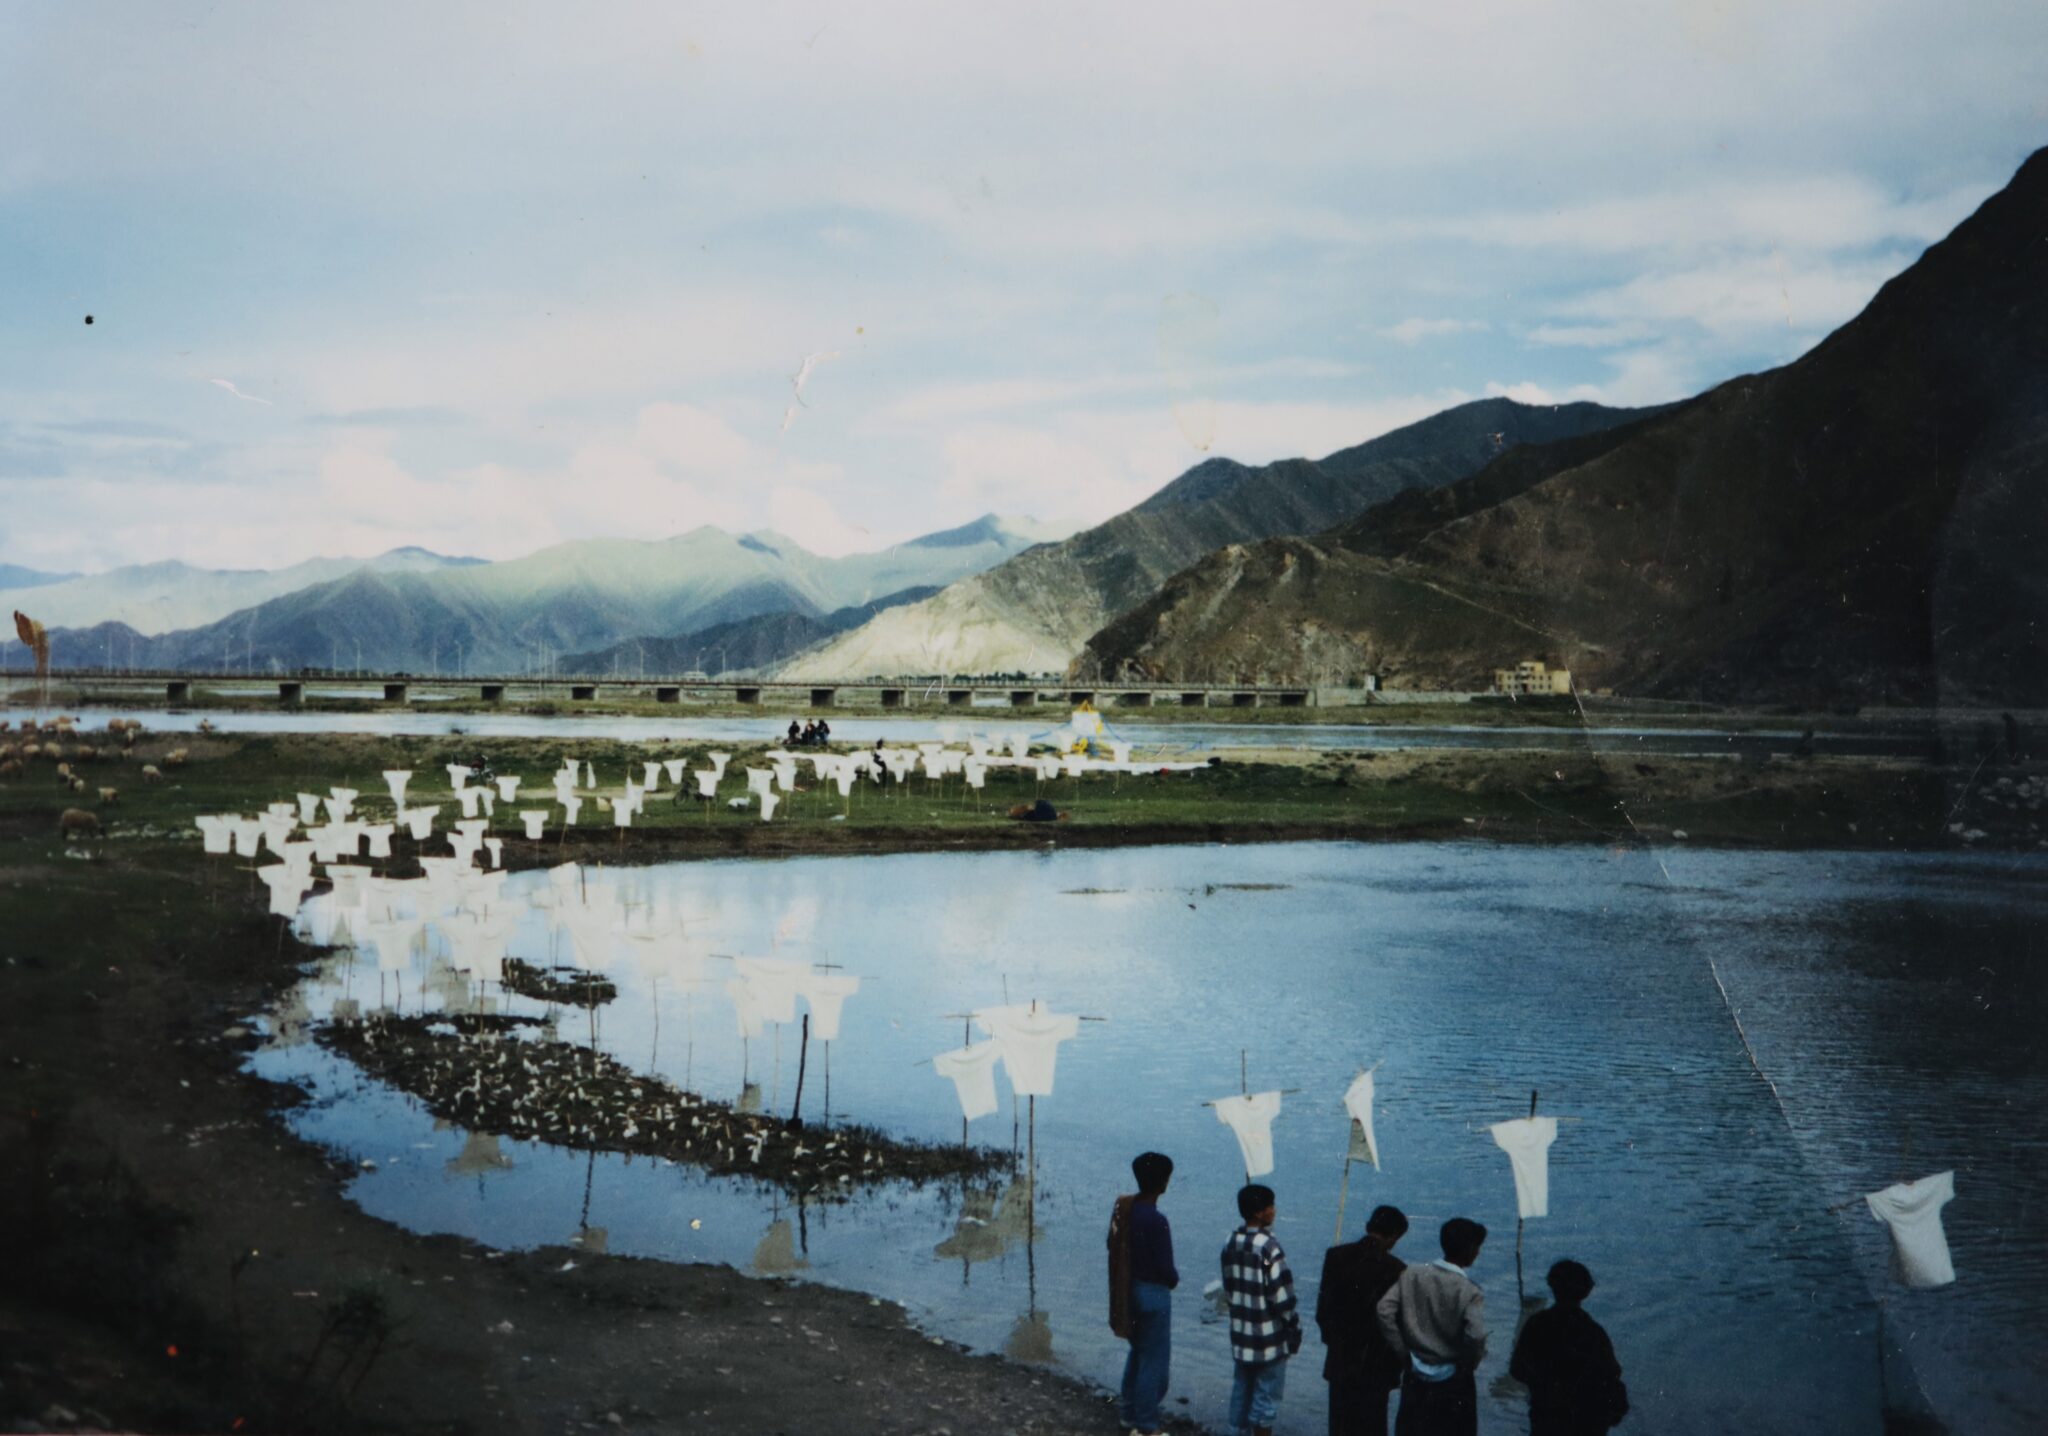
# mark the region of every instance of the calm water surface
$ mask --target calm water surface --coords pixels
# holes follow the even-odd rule
[[[700,949],[829,960],[866,979],[829,1054],[832,1114],[931,1141],[959,1140],[953,1088],[921,1062],[961,1040],[960,1010],[1009,997],[1101,1017],[1061,1050],[1055,1096],[1037,1100],[1035,1222],[1022,1184],[885,1190],[847,1204],[798,1207],[772,1191],[662,1163],[469,1138],[318,1050],[294,1023],[253,1060],[266,1075],[309,1079],[318,1099],[292,1119],[304,1134],[379,1164],[352,1188],[364,1208],[412,1227],[514,1246],[558,1243],[600,1227],[611,1250],[795,1275],[903,1299],[931,1331],[1113,1384],[1122,1363],[1103,1314],[1102,1226],[1135,1151],[1157,1146],[1180,1164],[1167,1201],[1184,1280],[1176,1302],[1173,1395],[1219,1428],[1229,1372],[1225,1331],[1201,1293],[1234,1219],[1238,1151],[1202,1100],[1236,1092],[1243,1050],[1253,1088],[1293,1088],[1275,1128],[1281,1237],[1309,1308],[1337,1209],[1347,1128],[1339,1097],[1359,1066],[1379,1062],[1381,1171],[1354,1168],[1344,1226],[1354,1236],[1374,1202],[1399,1203],[1415,1223],[1401,1254],[1427,1260],[1439,1222],[1465,1213],[1494,1232],[1474,1276],[1486,1287],[1495,1348],[1481,1374],[1483,1431],[1521,1431],[1522,1399],[1504,1371],[1517,1313],[1514,1185],[1484,1125],[1526,1113],[1531,1088],[1565,1123],[1551,1157],[1551,1217],[1527,1224],[1525,1261],[1532,1298],[1550,1261],[1574,1255],[1600,1278],[1591,1306],[1616,1340],[1643,1433],[1879,1431],[1879,1296],[1885,1297],[1885,1391],[1892,1406],[1931,1407],[1957,1432],[2032,1431],[2047,1400],[2048,1251],[2032,1201],[2048,1150],[2048,982],[2039,970],[2048,863],[2009,858],[1320,844],[686,863],[592,875],[623,887],[637,918],[680,916]],[[600,1010],[597,1041],[627,1062],[728,1100],[752,1082],[769,1109],[788,1110],[796,1067],[795,1031],[742,1045],[715,960],[694,997],[624,958],[619,1001]],[[1949,1168],[1958,1174],[1946,1225],[1961,1280],[1937,1292],[1889,1289],[1884,1234],[1861,1206],[1829,1209],[1894,1180]],[[285,1013],[317,1019],[340,993],[374,1006],[380,986],[375,961],[332,959]],[[1281,1430],[1323,1430],[1320,1348],[1313,1335],[1291,1377]],[[1710,969],[1715,964],[1777,1095],[1752,1067]],[[1002,1112],[973,1124],[977,1142],[1011,1144],[1008,1094]],[[511,951],[545,958],[545,928],[529,915]],[[814,1044],[805,1111],[817,1118],[822,1060]],[[512,878],[508,898],[545,876]]]

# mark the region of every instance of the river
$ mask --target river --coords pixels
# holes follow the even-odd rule
[[[1105,713],[1105,724],[1152,756],[1253,748],[1341,751],[1389,751],[1418,748],[1475,751],[1580,750],[1625,755],[1757,757],[1798,751],[1871,757],[1924,757],[1933,748],[1929,736],[1908,731],[1807,733],[1800,729],[1751,729],[1358,724],[1147,722]],[[744,744],[775,741],[785,736],[791,713],[759,717],[676,717],[408,711],[343,713],[312,710],[173,710],[113,707],[76,710],[95,728],[112,718],[133,718],[160,732],[193,732],[203,720],[222,733],[336,733],[408,736],[550,737]],[[929,718],[845,714],[834,717],[836,742],[865,747],[879,737],[892,744],[963,740],[969,733],[1047,735],[1066,719],[1053,713],[1019,720],[1003,707],[966,715]]]
[[[1930,1407],[1957,1432],[2033,1431],[2048,1394],[2038,1352],[2048,1333],[2048,1242],[2033,1225],[2032,1184],[2048,1167],[2048,985],[2037,965],[2048,911],[2048,865],[2030,857],[1495,847],[1478,844],[1278,845],[699,862],[603,871],[640,919],[680,916],[696,950],[810,957],[863,977],[829,1057],[832,1116],[931,1141],[959,1140],[953,1089],[924,1060],[962,1040],[957,1012],[1010,997],[1094,1017],[1060,1053],[1055,1094],[1036,1102],[1036,1187],[910,1189],[801,1210],[774,1192],[655,1161],[467,1139],[308,1042],[295,1022],[251,1060],[264,1075],[310,1082],[317,1099],[290,1118],[304,1135],[378,1164],[352,1185],[364,1208],[413,1228],[526,1247],[602,1227],[610,1250],[789,1274],[900,1298],[936,1333],[1113,1384],[1122,1356],[1103,1319],[1102,1226],[1134,1153],[1155,1146],[1180,1164],[1167,1201],[1184,1279],[1175,1307],[1174,1408],[1219,1425],[1229,1370],[1224,1329],[1204,1298],[1243,1173],[1234,1139],[1202,1101],[1238,1092],[1241,1052],[1252,1089],[1289,1089],[1274,1129],[1279,1226],[1309,1308],[1335,1218],[1348,1131],[1339,1098],[1358,1068],[1378,1063],[1380,1170],[1353,1168],[1344,1228],[1354,1236],[1375,1202],[1400,1204],[1414,1221],[1401,1255],[1428,1260],[1440,1221],[1469,1214],[1493,1232],[1478,1267],[1496,1337],[1481,1378],[1483,1431],[1520,1431],[1521,1395],[1504,1376],[1517,1310],[1514,1183],[1485,1126],[1539,1107],[1566,1120],[1551,1154],[1551,1215],[1528,1223],[1523,1262],[1532,1299],[1553,1259],[1576,1256],[1600,1281],[1589,1307],[1614,1336],[1635,1405],[1628,1429],[1669,1433],[1878,1431],[1881,1405]],[[619,1001],[599,1010],[598,1043],[625,1061],[730,1100],[751,1080],[770,1111],[789,1106],[797,1062],[793,1029],[742,1047],[714,960],[710,988],[692,998],[621,962]],[[1904,1177],[1954,1169],[1957,1195],[1945,1216],[1959,1282],[1931,1292],[1889,1286],[1884,1232],[1855,1198]],[[338,994],[374,1004],[376,963],[335,957],[298,992],[289,1012],[317,1020]],[[1320,1348],[1313,1335],[1290,1380],[1282,1431],[1323,1429]],[[1014,1131],[1008,1096],[973,1138],[1007,1147]],[[544,959],[546,929],[529,913],[510,950]],[[817,1120],[824,1053],[814,1049],[806,1111]],[[510,900],[546,878],[526,873],[507,883]]]

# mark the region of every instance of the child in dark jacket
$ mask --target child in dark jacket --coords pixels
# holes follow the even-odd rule
[[[1567,1260],[1556,1263],[1547,1275],[1554,1305],[1530,1318],[1519,1336],[1511,1359],[1510,1374],[1530,1389],[1530,1436],[1601,1436],[1623,1420],[1629,1407],[1620,1367],[1606,1332],[1581,1306],[1595,1286],[1590,1271],[1579,1262]]]

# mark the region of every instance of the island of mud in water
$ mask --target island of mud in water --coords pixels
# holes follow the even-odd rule
[[[419,1097],[433,1114],[475,1132],[589,1150],[632,1152],[695,1165],[715,1174],[753,1177],[799,1195],[828,1200],[877,1183],[980,1176],[1014,1167],[1013,1154],[995,1149],[908,1143],[859,1127],[810,1128],[801,1121],[749,1112],[681,1090],[658,1078],[637,1074],[607,1054],[540,1035],[543,1019],[455,1013],[426,1016],[375,1015],[358,1022],[331,1022],[319,1028],[318,1039],[376,1077]]]

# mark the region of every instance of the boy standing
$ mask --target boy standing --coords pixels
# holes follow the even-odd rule
[[[1284,1252],[1269,1230],[1276,1217],[1276,1196],[1268,1186],[1253,1184],[1242,1187],[1236,1200],[1242,1221],[1221,1252],[1222,1276],[1230,1313],[1230,1339],[1234,1368],[1229,1423],[1234,1436],[1270,1436],[1283,1393],[1287,1360],[1301,1347],[1303,1337],[1291,1275]]]
[[[1564,1259],[1550,1269],[1547,1280],[1555,1300],[1551,1307],[1533,1316],[1523,1329],[1512,1355],[1510,1375],[1530,1388],[1530,1436],[1602,1436],[1622,1420],[1629,1410],[1626,1389],[1610,1339],[1600,1324],[1582,1309],[1595,1284],[1591,1272],[1579,1262]]]
[[[1396,1207],[1381,1205],[1372,1212],[1361,1241],[1331,1247],[1326,1254],[1315,1315],[1327,1351],[1323,1375],[1329,1384],[1329,1436],[1386,1436],[1388,1398],[1401,1381],[1407,1355],[1387,1345],[1377,1319],[1378,1302],[1396,1282],[1406,1265],[1392,1251],[1410,1225],[1405,1215]]]
[[[1400,1407],[1395,1426],[1397,1436],[1475,1436],[1477,1428],[1475,1372],[1487,1349],[1483,1293],[1466,1273],[1478,1257],[1487,1233],[1483,1226],[1466,1218],[1451,1218],[1439,1230],[1443,1259],[1406,1268],[1377,1306],[1378,1321],[1388,1345],[1407,1354],[1408,1368],[1403,1374]]]
[[[1170,1157],[1148,1151],[1133,1160],[1132,1168],[1139,1190],[1135,1197],[1119,1198],[1113,1213],[1109,1238],[1112,1329],[1130,1343],[1121,1391],[1121,1425],[1141,1436],[1156,1436],[1162,1429],[1161,1407],[1170,1380],[1171,1292],[1178,1284],[1169,1223],[1157,1207],[1174,1171]]]

